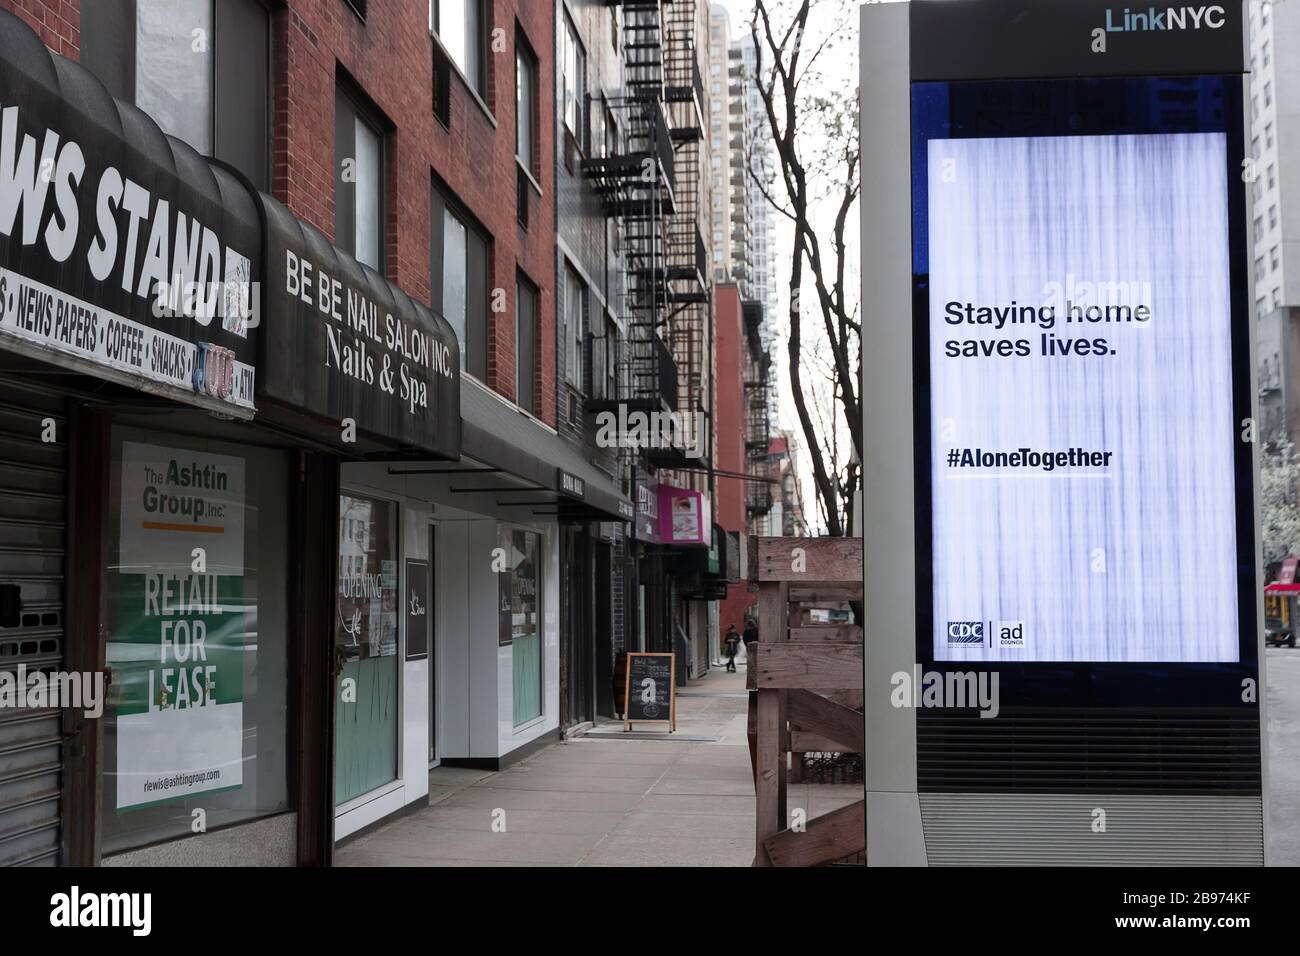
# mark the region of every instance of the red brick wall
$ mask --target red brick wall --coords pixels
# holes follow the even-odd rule
[[[743,474],[746,470],[745,447],[746,409],[743,379],[745,355],[741,297],[735,284],[718,284],[715,288],[715,366],[716,410],[715,467],[721,471]],[[746,482],[719,474],[716,483],[714,520],[726,530],[746,532]],[[729,587],[727,598],[720,605],[720,635],[725,635],[728,625],[734,624],[739,632],[743,632],[746,608],[757,596],[748,593],[746,582]]]
[[[79,59],[80,37],[80,0],[0,0],[0,8],[14,13],[23,19],[35,30],[46,45],[55,52],[74,60]]]
[[[424,0],[371,3],[364,23],[344,0],[290,0],[272,21],[272,79],[274,122],[272,192],[299,217],[334,237],[334,109],[336,80],[340,70],[352,78],[392,127],[386,143],[388,221],[385,254],[387,276],[414,298],[427,303],[430,295],[430,191],[434,171],[492,236],[491,287],[505,290],[505,311],[488,316],[488,385],[509,399],[515,399],[515,270],[522,270],[541,291],[537,348],[537,416],[555,426],[555,367],[553,75],[554,27],[552,5],[534,0],[488,0],[490,32],[499,31],[497,49],[487,52],[487,104],[494,114],[495,126],[458,76],[452,80],[450,131],[433,117],[432,44]],[[529,230],[518,227],[515,212],[515,121],[514,76],[516,24],[522,30],[538,60],[540,113],[537,120],[540,196],[531,196]],[[49,47],[76,60],[79,54],[80,0],[0,0],[0,8],[12,10],[32,25]]]
[[[745,448],[746,407],[743,382],[744,366],[744,349],[741,298],[737,287],[732,284],[720,284],[715,288],[716,422],[715,466],[720,471],[744,473],[746,469]],[[714,520],[726,530],[745,532],[745,482],[719,475],[716,487]]]
[[[352,78],[394,128],[388,138],[388,232],[386,250],[387,276],[423,302],[430,298],[430,176],[435,171],[492,237],[491,288],[505,290],[506,311],[488,315],[488,385],[511,400],[515,399],[515,276],[519,268],[541,289],[538,346],[538,417],[555,425],[554,219],[551,78],[553,74],[553,21],[550,4],[520,0],[489,0],[489,42],[486,103],[497,121],[495,126],[458,75],[452,78],[450,131],[433,116],[432,45],[424,2],[371,3],[364,24],[343,0],[290,0],[287,9],[275,15],[273,49],[275,144],[273,191],[294,213],[333,237],[334,131],[333,107],[337,65]],[[514,76],[516,23],[538,58],[541,108],[539,118],[542,197],[532,196],[529,230],[518,227],[515,212],[515,123]]]

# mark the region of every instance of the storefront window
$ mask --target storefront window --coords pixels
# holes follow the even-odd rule
[[[502,575],[502,587],[508,589],[513,668],[513,724],[517,727],[542,715],[542,679],[541,557],[540,534],[513,529],[510,533],[510,575]]]
[[[340,499],[339,524],[339,567],[335,625],[335,653],[342,666],[336,706],[336,748],[335,803],[342,804],[397,779],[398,696],[397,505],[393,502],[345,494]]]
[[[112,676],[104,719],[104,782],[102,790],[102,852],[110,853],[285,811],[290,807],[286,758],[288,697],[286,463],[282,452],[115,427],[106,583],[107,661]]]

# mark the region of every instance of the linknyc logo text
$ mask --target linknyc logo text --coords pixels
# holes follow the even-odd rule
[[[1226,24],[1225,7],[1218,5],[1192,7],[1188,6],[1157,8],[1153,6],[1143,10],[1133,11],[1126,7],[1119,14],[1113,7],[1106,10],[1104,31],[1108,33],[1182,30],[1219,29]]]

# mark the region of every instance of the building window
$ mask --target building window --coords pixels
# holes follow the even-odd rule
[[[143,3],[137,8],[135,103],[158,122],[165,131],[187,142],[202,154],[210,154],[212,139],[212,67],[210,46],[195,43],[191,31],[202,31],[201,35],[212,36],[212,0],[174,0],[169,3]]]
[[[145,0],[98,0],[80,5],[80,63],[95,74],[115,98],[133,104],[150,116],[164,132],[185,142],[201,154],[229,162],[261,190],[270,191],[270,20],[268,10],[257,0]]]
[[[539,172],[536,161],[537,107],[537,60],[523,39],[522,35],[516,34],[516,155],[521,165],[531,174],[535,175]]]
[[[1278,247],[1274,246],[1270,252],[1270,271],[1276,272],[1280,267],[1280,256]]]
[[[1257,281],[1261,281],[1266,275],[1264,257],[1261,255],[1255,259],[1255,272]]]
[[[1272,148],[1274,144],[1273,125],[1271,122],[1265,125],[1265,144],[1268,148]]]
[[[508,609],[508,621],[500,621],[499,642],[511,646],[513,694],[512,705],[512,724],[516,727],[540,717],[543,712],[543,681],[542,598],[543,589],[541,535],[533,532],[510,529],[503,532],[508,536],[505,550],[509,557],[509,571],[498,575],[499,586],[504,592],[501,606]]]
[[[288,460],[283,452],[192,437],[113,427],[105,585],[106,660],[112,679],[103,717],[104,762],[101,794],[102,848],[105,855],[191,834],[192,813],[201,807],[211,828],[240,823],[291,809],[287,765],[290,664],[290,630],[286,495],[290,487]],[[174,501],[195,495],[183,477],[197,468],[211,480],[201,494],[215,520],[191,529],[161,522],[147,506],[155,498]],[[193,572],[194,548],[205,548],[206,572]]]
[[[487,382],[487,336],[490,239],[440,188],[435,185],[432,191],[431,229],[432,305],[452,326],[459,340],[462,370],[483,382]]]
[[[1278,224],[1277,208],[1276,204],[1269,207],[1268,217],[1270,230],[1276,229]]]
[[[520,273],[517,278],[516,323],[516,404],[526,411],[536,414],[536,359],[539,295],[537,288]]]
[[[604,142],[602,146],[602,156],[608,158],[619,154],[620,147],[619,142],[620,138],[618,122],[615,114],[607,103],[605,108],[605,129]]]
[[[430,0],[430,29],[438,38],[444,49],[477,94],[481,97],[486,97],[486,42],[487,28],[483,0]]]
[[[581,391],[583,387],[583,337],[585,332],[586,290],[585,285],[573,269],[566,266],[565,273],[565,317],[566,379],[572,387]]]
[[[585,137],[586,114],[586,52],[579,39],[577,31],[570,18],[565,15],[561,31],[561,75],[560,104],[563,110],[563,118],[566,130],[580,149],[585,150],[587,145]]]
[[[619,347],[618,328],[612,317],[606,312],[605,321],[604,353],[605,359],[604,382],[603,394],[606,399],[615,400],[619,398],[618,391],[618,363]]]
[[[341,88],[336,92],[336,125],[335,244],[361,262],[378,272],[383,272],[384,220],[384,153],[383,136],[379,126],[353,97]]]

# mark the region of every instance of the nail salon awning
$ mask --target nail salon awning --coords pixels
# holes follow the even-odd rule
[[[263,194],[259,198],[265,214],[266,279],[264,286],[263,368],[259,392],[262,417],[284,418],[286,412],[300,417],[299,427],[310,421],[313,437],[359,457],[457,459],[461,453],[461,431],[459,350],[455,333],[446,321],[391,282],[331,244],[320,231],[296,218],[279,201]]]

